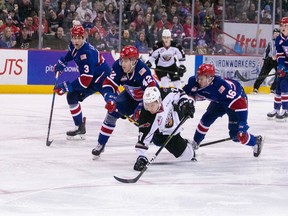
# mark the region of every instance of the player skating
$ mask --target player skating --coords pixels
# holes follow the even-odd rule
[[[96,92],[102,93],[102,84],[105,78],[110,74],[111,70],[109,66],[105,61],[100,52],[91,45],[85,41],[85,29],[81,26],[74,26],[71,31],[71,42],[69,45],[69,49],[65,57],[61,57],[55,66],[55,70],[57,73],[62,71],[66,67],[68,62],[74,60],[79,69],[80,76],[72,82],[66,81],[55,86],[54,90],[58,95],[62,95],[67,92],[67,100],[72,117],[75,125],[75,129],[67,132],[67,139],[83,139],[86,132],[85,123],[85,118],[82,117],[82,112],[80,103],[86,98]]]
[[[216,119],[226,114],[228,115],[229,123],[228,122],[229,135],[233,141],[237,142],[239,141],[242,145],[252,146],[254,158],[260,155],[263,145],[263,139],[261,135],[257,136],[248,133],[248,129],[249,127],[247,122],[248,114],[248,110],[247,97],[242,87],[238,81],[234,80],[227,80],[215,75],[215,67],[211,64],[201,64],[197,70],[197,75],[189,78],[187,85],[182,88],[188,95],[193,97],[196,99],[207,99],[211,101],[206,111],[203,115],[198,125],[194,135],[193,145],[196,150],[204,138],[210,127]]]
[[[277,55],[277,60],[278,64],[277,71],[278,75],[275,95],[274,98],[274,110],[271,112],[267,114],[268,119],[272,119],[276,118],[276,120],[281,121],[286,121],[288,117],[288,48],[287,50],[288,44],[288,17],[283,17],[280,22],[280,34],[276,39],[275,43]],[[282,107],[282,111],[281,113],[281,109]]]
[[[145,63],[139,60],[139,53],[136,47],[132,46],[125,46],[120,53],[120,58],[113,64],[111,73],[104,81],[102,90],[106,103],[105,107],[108,111],[102,125],[98,138],[98,145],[92,150],[92,154],[97,158],[104,150],[105,146],[115,127],[117,119],[123,116],[128,116],[133,115],[134,120],[138,119],[142,105],[142,99],[144,90],[148,87],[157,86],[157,82],[153,77],[150,70]],[[120,85],[124,86],[124,90],[118,95],[117,92]]]
[[[152,141],[155,145],[160,146],[164,143],[174,130],[184,116],[188,116],[193,117],[195,110],[193,103],[188,97],[183,90],[172,88],[164,88],[159,90],[157,87],[147,87],[143,96],[143,102],[144,106],[142,108],[139,119],[139,132],[138,141],[135,147],[138,157],[134,166],[134,170],[140,171],[145,167],[148,162],[146,155],[149,145]],[[195,153],[192,146],[187,139],[182,138],[180,134],[181,128],[179,129],[165,147],[173,155],[181,160],[193,160],[195,157]]]
[[[174,42],[171,38],[171,33],[169,29],[164,29],[162,35],[162,41],[157,42],[153,47],[153,49],[149,55],[149,59],[146,63],[150,69],[155,61],[156,69],[156,74],[159,79],[161,83],[161,86],[166,88],[170,87],[168,82],[172,81],[175,88],[182,88],[181,83],[181,78],[186,71],[186,67],[182,64],[185,60],[185,52],[181,45]],[[179,68],[177,65],[177,58],[180,63]]]

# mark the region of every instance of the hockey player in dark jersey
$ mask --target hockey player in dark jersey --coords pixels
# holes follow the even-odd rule
[[[172,81],[175,88],[182,88],[181,83],[181,78],[186,71],[186,67],[183,63],[185,60],[185,52],[181,45],[171,40],[171,33],[169,29],[164,29],[162,35],[162,41],[157,42],[153,47],[153,49],[149,55],[149,59],[146,63],[150,69],[155,61],[156,69],[156,74],[160,81],[162,87],[166,88],[170,87],[168,82]],[[177,59],[179,60],[180,66],[177,66]]]
[[[281,34],[276,38],[275,42],[276,50],[276,54],[278,65],[277,70],[278,76],[275,95],[274,98],[274,110],[271,112],[267,114],[268,119],[272,119],[276,118],[276,120],[281,121],[286,121],[288,117],[288,17],[283,17],[280,22],[280,30]],[[282,111],[281,113],[281,109],[282,107]]]
[[[193,145],[196,150],[204,138],[209,129],[216,119],[226,114],[228,115],[229,123],[228,122],[229,135],[233,141],[238,142],[244,145],[252,146],[254,157],[258,157],[261,152],[263,144],[263,139],[261,135],[255,136],[248,132],[249,127],[247,122],[248,114],[248,104],[247,97],[242,87],[238,81],[230,79],[223,79],[219,76],[215,75],[215,69],[213,65],[204,63],[197,70],[197,75],[190,77],[187,84],[182,89],[190,96],[201,100],[206,99],[211,101],[206,111],[203,115],[198,125],[194,135]]]
[[[120,58],[113,64],[111,73],[104,81],[102,90],[106,104],[105,108],[108,110],[107,114],[103,122],[98,138],[98,145],[92,150],[95,160],[104,150],[105,146],[115,127],[117,119],[123,116],[128,116],[132,115],[136,122],[139,116],[142,105],[142,99],[144,90],[148,87],[153,86],[157,86],[157,81],[153,77],[150,70],[145,63],[139,60],[139,53],[136,47],[132,46],[125,46],[120,53]],[[118,88],[121,84],[124,89],[119,95],[117,94]]]
[[[179,123],[184,116],[190,116],[192,119],[195,111],[192,99],[190,101],[183,90],[174,88],[161,88],[160,90],[156,87],[147,87],[143,96],[143,102],[144,106],[142,108],[139,119],[139,132],[138,141],[135,147],[138,157],[134,166],[134,170],[140,171],[145,167],[148,162],[146,155],[149,145],[152,141],[155,145],[160,146],[166,141],[169,136],[179,124]],[[191,143],[180,135],[181,130],[181,126],[165,147],[167,150],[177,158],[181,160],[195,160],[195,153]]]
[[[71,31],[71,42],[69,45],[69,49],[65,57],[60,58],[55,66],[55,70],[57,73],[62,71],[66,67],[68,62],[74,60],[78,68],[80,75],[77,79],[72,82],[66,81],[55,86],[54,90],[57,94],[62,95],[67,92],[67,100],[72,117],[74,121],[75,129],[67,132],[67,139],[85,139],[84,134],[86,133],[85,122],[86,117],[82,118],[82,112],[80,103],[86,98],[96,92],[102,93],[102,84],[105,78],[110,74],[111,70],[109,66],[105,61],[100,52],[91,45],[85,41],[85,29],[81,26],[74,26]]]

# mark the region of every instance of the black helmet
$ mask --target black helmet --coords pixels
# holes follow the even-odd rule
[[[280,32],[279,28],[274,28],[273,33],[277,32],[280,33]]]

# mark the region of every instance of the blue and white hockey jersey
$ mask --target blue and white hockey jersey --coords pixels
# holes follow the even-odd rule
[[[143,94],[145,89],[148,87],[157,86],[157,83],[155,79],[154,79],[150,70],[147,66],[146,64],[139,60],[137,62],[133,71],[133,72],[128,74],[124,72],[120,64],[119,60],[118,60],[116,61],[115,61],[112,67],[112,71],[110,75],[105,79],[103,85],[103,89],[104,95],[107,93],[115,93],[117,92],[120,85],[121,85],[125,88],[124,89],[134,100],[138,101],[142,101]]]
[[[74,60],[78,68],[80,75],[78,78],[71,83],[73,91],[80,91],[85,89],[89,87],[89,85],[93,85],[96,83],[101,83],[104,81],[105,77],[109,75],[110,71],[106,69],[108,67],[101,67],[106,64],[105,60],[99,51],[94,48],[90,43],[84,42],[83,46],[77,51],[72,43],[69,44],[69,50],[64,58],[66,62]]]

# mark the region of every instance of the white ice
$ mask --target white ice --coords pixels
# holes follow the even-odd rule
[[[258,159],[253,157],[252,148],[230,141],[219,143],[198,149],[198,162],[178,162],[164,149],[136,184],[124,184],[116,181],[113,176],[133,178],[139,173],[132,170],[136,157],[134,146],[137,140],[137,128],[127,120],[118,119],[117,126],[100,160],[92,161],[91,151],[97,143],[97,136],[105,115],[104,102],[100,95],[94,95],[86,99],[82,104],[82,110],[87,119],[87,130],[86,141],[66,141],[65,132],[74,127],[65,97],[56,96],[50,136],[50,140],[54,140],[50,147],[46,147],[46,141],[49,117],[52,99],[52,95],[0,95],[0,117],[1,121],[0,138],[0,216],[16,216],[20,215],[39,216],[113,216],[173,215],[186,216],[253,216],[257,215],[266,216],[288,216],[288,135],[287,130],[288,122],[278,122],[266,119],[266,114],[273,109],[273,95],[249,95],[249,118],[250,132],[256,135],[261,134],[265,136],[265,142],[262,153]],[[203,143],[228,137],[227,122],[227,116],[217,120],[210,129]],[[192,138],[197,124],[208,103],[204,102],[197,102],[195,118],[187,121],[184,125],[183,137]],[[149,150],[149,159],[157,152],[157,146],[151,146]]]

